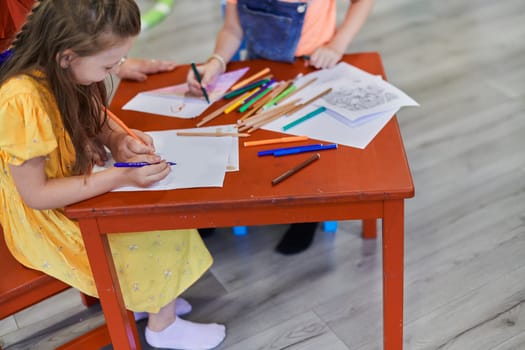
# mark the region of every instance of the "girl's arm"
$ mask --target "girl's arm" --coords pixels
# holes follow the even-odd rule
[[[240,46],[243,38],[243,32],[237,12],[237,5],[226,2],[225,14],[223,25],[217,37],[215,46],[214,53],[219,56],[224,60],[224,64],[219,59],[211,57],[204,65],[197,67],[202,79],[201,82],[203,87],[213,83],[219,74],[223,73],[225,69],[224,65],[230,61]],[[202,95],[201,86],[197,81],[191,68],[188,73],[187,80],[190,90],[193,94],[198,96]]]
[[[164,162],[138,168],[112,168],[88,175],[73,176],[64,178],[48,179],[45,173],[45,157],[39,157],[28,160],[19,166],[8,165],[20,196],[29,207],[40,210],[60,208],[110,191],[123,186],[132,186],[147,187],[166,177],[170,171],[170,167]]]
[[[163,72],[170,71],[176,68],[177,64],[171,61],[156,60],[152,59],[128,58],[123,63],[120,67],[117,74],[119,78],[132,80],[139,81],[144,81],[147,79],[148,75]]]
[[[335,66],[341,59],[347,48],[352,41],[363,26],[371,11],[373,4],[373,0],[352,0],[347,10],[344,20],[338,28],[333,38],[325,45],[319,48],[311,55],[309,64],[317,68],[329,68]]]

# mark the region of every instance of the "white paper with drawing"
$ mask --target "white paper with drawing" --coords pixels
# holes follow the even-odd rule
[[[367,146],[399,109],[403,106],[418,106],[416,102],[404,93],[384,80],[379,76],[375,76],[346,63],[339,63],[336,67],[311,73],[300,78],[296,82],[298,87],[314,78],[318,79],[294,96],[304,102],[323,91],[330,88],[332,92],[317,100],[308,106],[291,115],[285,116],[263,126],[264,129],[283,132],[283,126],[305,115],[320,106],[328,107],[326,111],[284,132],[294,135],[306,135],[312,138],[325,141],[363,149]]]
[[[225,132],[235,132],[236,128],[232,125],[224,125],[219,127],[205,127],[198,128],[147,132],[153,139],[157,152],[163,159],[176,163],[171,169],[170,174],[164,179],[148,188],[134,187],[122,187],[114,191],[169,190],[173,189],[207,187],[222,187],[226,171],[235,171],[239,169],[238,137],[222,137],[178,136],[177,131],[190,131],[215,132],[218,128]],[[105,168],[113,166],[113,160],[109,160],[104,167]]]
[[[331,88],[331,92],[323,97],[317,104],[322,105],[333,111],[338,113],[350,120],[355,121],[361,118],[368,118],[372,115],[379,113],[398,109],[404,106],[418,106],[417,102],[400,90],[380,77],[368,73],[346,63],[342,62],[331,69],[321,70],[303,77],[298,83],[309,80],[314,77],[317,77],[317,81],[308,89],[299,96],[305,100],[319,92]]]
[[[132,110],[149,113],[173,117],[188,118],[192,118],[201,114],[214,102],[221,98],[224,94],[237,80],[244,75],[249,68],[243,68],[234,71],[221,74],[213,84],[209,85],[206,89],[210,100],[210,105],[205,101],[204,97],[198,97],[190,95],[187,83],[175,85],[148,91],[140,92],[123,106],[123,109]]]

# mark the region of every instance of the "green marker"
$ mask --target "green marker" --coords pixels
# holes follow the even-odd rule
[[[141,18],[142,30],[150,29],[151,28],[163,21],[172,10],[174,5],[174,0],[157,0],[154,6],[149,10],[145,12]]]
[[[286,89],[278,95],[273,99],[263,106],[263,109],[267,108],[275,104],[281,100],[289,94],[297,89],[298,88],[294,85],[292,85]]]
[[[282,130],[285,131],[309,119],[325,111],[327,107],[321,106],[315,110],[292,122],[282,127]]]
[[[242,106],[239,110],[240,114],[241,113],[245,112],[248,108],[264,96],[272,90],[272,85],[271,85],[257,95],[248,102]]]
[[[228,93],[223,96],[224,99],[228,99],[242,94],[253,89],[254,88],[265,84],[270,81],[267,79],[263,79],[261,80],[253,83],[241,88],[232,91]]]

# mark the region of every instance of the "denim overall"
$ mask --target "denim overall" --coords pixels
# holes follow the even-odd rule
[[[286,2],[275,0],[238,0],[237,5],[240,22],[243,29],[247,52],[247,59],[253,59],[260,58],[277,61],[292,62],[295,60],[295,52],[300,38],[307,6],[307,2]]]

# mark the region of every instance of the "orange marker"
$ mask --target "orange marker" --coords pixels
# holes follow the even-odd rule
[[[265,145],[279,143],[285,143],[294,142],[305,141],[309,139],[307,136],[291,136],[289,137],[283,137],[279,138],[262,140],[254,141],[248,141],[244,142],[244,146],[247,147],[252,146]]]

